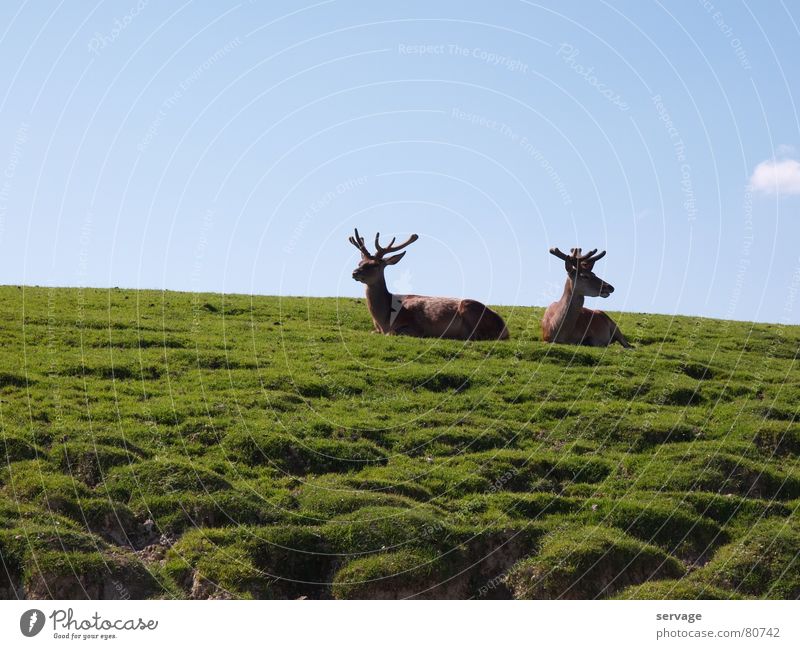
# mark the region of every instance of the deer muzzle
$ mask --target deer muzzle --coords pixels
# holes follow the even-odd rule
[[[604,283],[601,288],[600,292],[600,296],[604,298],[608,297],[615,290],[613,286],[608,284]]]

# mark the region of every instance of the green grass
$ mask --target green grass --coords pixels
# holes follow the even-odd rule
[[[539,308],[500,308],[513,339],[496,344],[374,336],[364,300],[253,297],[142,291],[0,287],[0,597],[121,598],[439,598],[798,598],[800,537],[800,374],[795,360],[800,349],[800,327],[636,314],[613,314],[636,350],[551,346],[540,342]]]

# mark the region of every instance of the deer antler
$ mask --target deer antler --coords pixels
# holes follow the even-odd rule
[[[561,259],[565,262],[565,268],[568,274],[570,274],[574,271],[578,264],[576,253],[580,255],[580,250],[575,248],[571,249],[571,255],[567,255],[557,248],[551,248],[550,253]]]
[[[549,253],[565,261],[570,261],[573,259],[561,251],[557,248],[550,248]]]
[[[364,238],[359,235],[357,228],[354,229],[355,237],[351,236],[349,239],[350,243],[359,249],[363,256],[370,259],[375,259],[376,257],[371,254],[366,247]]]
[[[419,238],[417,234],[412,234],[406,242],[394,247],[394,245],[396,238],[393,238],[387,247],[382,247],[379,242],[380,233],[377,233],[375,239],[376,254],[374,258],[379,259],[383,258],[387,254],[394,253],[399,251],[413,243]]]
[[[563,260],[567,264],[574,266],[580,265],[591,269],[594,263],[606,255],[606,250],[597,254],[597,248],[583,254],[581,248],[571,248],[571,255],[567,255],[557,248],[551,248],[550,253]]]
[[[606,251],[603,251],[598,254],[594,254],[598,251],[595,249],[584,255],[580,256],[579,260],[581,264],[591,270],[596,261],[597,261],[606,255]]]
[[[417,234],[412,234],[406,242],[396,246],[394,245],[397,238],[393,238],[387,247],[381,247],[379,239],[381,233],[376,233],[375,242],[376,253],[370,253],[365,244],[365,239],[361,236],[356,227],[355,231],[355,237],[351,236],[349,240],[351,244],[358,248],[364,257],[369,259],[376,260],[382,259],[385,255],[399,251],[413,243],[419,238]]]

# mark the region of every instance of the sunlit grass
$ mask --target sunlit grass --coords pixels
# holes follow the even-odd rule
[[[124,291],[1,287],[0,292],[0,556],[0,596],[107,597],[713,597],[798,597],[800,472],[798,468],[800,377],[797,367],[800,327],[636,314],[613,314],[636,350],[550,346],[539,341],[540,308],[501,308],[513,338],[496,344],[374,336],[364,301]]]

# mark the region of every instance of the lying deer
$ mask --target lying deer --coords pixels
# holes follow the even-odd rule
[[[509,338],[509,333],[503,320],[499,315],[481,303],[473,300],[412,295],[394,295],[388,291],[384,275],[385,267],[396,264],[405,256],[405,252],[389,257],[385,255],[396,253],[416,241],[419,237],[414,233],[405,243],[395,246],[395,238],[384,248],[379,244],[380,233],[375,236],[375,253],[370,253],[356,228],[354,237],[348,239],[361,253],[362,259],[352,275],[355,280],[365,284],[367,302],[374,324],[375,332],[391,335],[403,335],[419,337],[436,337],[466,340],[504,340]]]
[[[568,276],[561,299],[548,307],[542,319],[542,339],[547,342],[593,346],[607,346],[617,341],[625,348],[632,347],[611,318],[602,311],[584,308],[584,297],[608,297],[615,289],[593,273],[594,263],[606,255],[605,251],[598,254],[596,249],[582,256],[580,248],[572,249],[569,256],[554,247],[549,252],[564,261]]]

